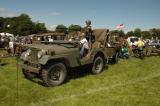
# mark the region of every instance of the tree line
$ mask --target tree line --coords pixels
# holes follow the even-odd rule
[[[16,17],[5,17],[7,18],[0,17],[0,32],[4,32],[11,33],[15,35],[25,36],[26,35],[41,33],[47,32],[47,30],[44,23],[34,22],[33,22],[29,16],[30,15],[24,14],[22,14]]]
[[[114,30],[110,31],[112,36],[120,36],[126,38],[132,36],[146,38],[144,39],[159,38],[160,40],[160,29],[156,28],[152,28],[152,29],[145,31],[143,31],[139,28],[137,28],[133,31],[129,31],[126,33],[122,30]],[[67,27],[61,24],[62,25],[58,25],[56,28],[56,32],[61,32],[65,33],[75,31],[79,31],[83,28],[81,26],[77,25],[70,25],[67,29]]]
[[[119,36],[126,37],[126,38],[130,36],[141,37],[147,39],[155,38],[153,39],[158,38],[160,39],[160,29],[158,28],[153,28],[149,30],[145,31],[143,31],[139,28],[137,28],[133,31],[128,31],[127,33],[123,33],[125,32],[121,30],[119,31],[120,30],[115,30],[111,31],[111,35],[115,35]]]
[[[25,36],[26,35],[41,33],[51,32],[52,31],[48,31],[44,23],[37,22],[33,22],[29,16],[30,15],[24,14],[22,14],[16,17],[5,17],[7,18],[0,17],[0,32],[6,32],[11,33],[15,35]],[[160,29],[158,28],[153,28],[149,30],[145,31],[143,31],[139,28],[137,28],[133,31],[130,31],[126,33],[125,34],[123,30],[114,30],[110,31],[111,33],[111,35],[113,35],[125,37],[133,36],[146,38],[149,39],[158,37],[160,40]],[[56,32],[66,33],[66,34],[71,32],[74,31],[79,31],[83,28],[79,25],[74,25],[72,24],[68,27],[62,24],[58,25],[57,24],[55,31]]]
[[[71,24],[68,28],[64,25],[62,24],[58,25],[57,24],[55,31],[58,32],[65,33],[69,33],[75,31],[79,31],[83,28],[79,25],[75,25]]]

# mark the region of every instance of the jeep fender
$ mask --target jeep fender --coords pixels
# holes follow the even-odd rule
[[[49,63],[50,62],[56,61],[54,62],[60,61],[64,63],[65,65],[70,66],[70,64],[67,58],[60,56],[62,57],[58,56],[52,56],[46,55],[42,57],[39,61],[40,64],[45,65]]]
[[[93,60],[94,62],[94,58],[97,56],[100,56],[105,60],[103,61],[107,60],[107,55],[104,51],[103,49],[98,49],[94,51],[93,51],[91,55],[92,62]]]

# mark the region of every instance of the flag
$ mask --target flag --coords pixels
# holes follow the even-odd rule
[[[116,26],[116,28],[121,30],[122,28],[123,30],[124,26],[123,24],[120,24]]]

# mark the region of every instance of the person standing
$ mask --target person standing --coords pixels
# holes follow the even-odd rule
[[[1,33],[0,35],[0,48],[2,48],[2,44],[1,37]]]
[[[139,38],[137,44],[138,48],[143,48],[144,44],[144,43],[141,38]]]
[[[14,53],[14,44],[13,40],[9,40],[9,49],[12,56]]]

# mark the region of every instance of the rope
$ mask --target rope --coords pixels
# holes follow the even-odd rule
[[[16,93],[17,99],[17,106],[18,106],[19,98],[19,91],[18,86],[19,82],[18,84],[19,77],[18,79],[19,76],[18,71],[18,55],[16,59],[17,61],[16,65],[17,67],[17,79],[16,77],[17,81],[17,89]]]

